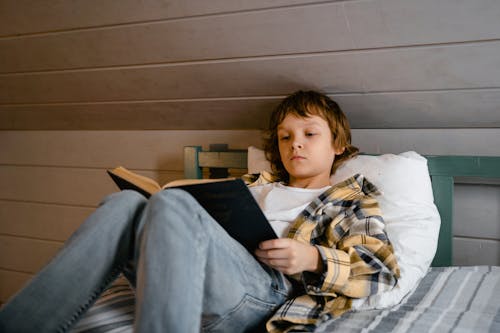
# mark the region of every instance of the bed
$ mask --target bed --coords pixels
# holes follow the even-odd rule
[[[384,195],[381,201],[381,208],[396,211],[391,202],[391,195],[398,197],[410,186],[416,194],[412,197],[405,198],[404,202],[408,204],[402,216],[389,211],[387,222],[388,231],[401,240],[399,246],[397,238],[394,245],[397,254],[401,255],[402,274],[408,276],[395,291],[382,297],[360,300],[351,311],[336,319],[323,322],[314,332],[500,332],[500,266],[478,266],[458,267],[452,265],[453,188],[456,177],[477,178],[483,180],[500,179],[500,157],[464,156],[421,156],[411,151],[397,155],[362,155],[346,167],[337,171],[340,178],[369,166],[364,173],[371,181],[379,177]],[[72,332],[132,332],[135,300],[133,291],[124,278],[120,277],[109,287],[72,330]],[[225,177],[229,169],[240,169],[251,172],[267,168],[263,159],[263,152],[253,147],[243,151],[228,151],[226,146],[214,146],[218,151],[203,151],[201,147],[184,147],[185,178],[203,178],[205,170],[210,169],[209,177]],[[419,253],[415,260],[411,259],[417,248]]]

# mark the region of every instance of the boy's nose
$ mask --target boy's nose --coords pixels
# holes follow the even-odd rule
[[[298,142],[299,141],[294,141],[293,145],[291,146],[296,149],[300,149],[304,147],[303,146],[302,143]]]

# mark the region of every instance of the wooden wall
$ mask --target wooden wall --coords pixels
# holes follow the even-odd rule
[[[432,1],[371,0],[355,1],[309,1],[305,0],[253,1],[166,1],[156,0],[134,1],[90,0],[41,2],[5,0],[0,3],[0,129],[248,129],[263,128],[269,108],[283,96],[298,88],[315,88],[334,95],[345,108],[355,128],[498,128],[500,124],[500,56],[500,6],[496,0],[460,1],[452,0]]]
[[[322,90],[337,100],[351,119],[355,143],[364,151],[378,153],[414,150],[426,154],[500,155],[500,3],[494,0],[456,1],[367,0],[337,1],[277,0],[273,1],[189,0],[98,0],[49,1],[5,0],[0,2],[0,300],[4,301],[47,261],[69,235],[94,208],[105,194],[115,190],[104,170],[121,164],[164,182],[182,175],[182,146],[189,144],[230,143],[233,149],[259,144],[260,130],[265,127],[270,110],[285,95],[299,88]],[[500,263],[500,191],[497,185],[480,186],[466,183],[457,187],[459,225],[457,230],[455,262],[459,264]],[[468,214],[470,207],[462,208],[473,197],[481,215]]]

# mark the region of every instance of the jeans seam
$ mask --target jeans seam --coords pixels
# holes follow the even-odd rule
[[[62,325],[58,332],[63,333],[68,331],[78,320],[84,312],[90,308],[90,307],[104,291],[117,277],[123,268],[121,267],[116,268],[106,277],[100,287],[95,290],[84,304],[80,305],[76,312],[71,316],[69,320],[62,324]]]
[[[278,288],[274,286],[271,288],[277,293],[286,297],[288,297],[289,294],[290,293],[285,290]]]
[[[269,269],[268,272],[270,274],[272,281],[271,288],[277,293],[282,295],[286,297],[290,294],[290,291],[285,287],[287,278],[284,274],[278,271],[273,269]]]
[[[202,326],[202,329],[209,332],[223,322],[242,307],[245,303],[249,302],[255,304],[259,306],[262,306],[272,311],[278,304],[265,301],[258,298],[247,293],[245,293],[243,297],[237,305],[222,315],[216,320],[212,322],[206,324]]]

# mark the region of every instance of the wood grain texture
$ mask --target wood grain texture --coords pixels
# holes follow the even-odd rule
[[[412,45],[500,39],[498,17],[500,13],[500,7],[490,0],[469,2],[461,6],[456,6],[454,1],[422,1],[407,3],[396,1],[380,0],[307,4],[303,6],[281,7],[264,10],[247,10],[251,7],[259,8],[259,4],[240,4],[238,10],[231,12],[229,2],[225,3],[228,14],[189,17],[188,12],[196,12],[199,3],[189,10],[189,3],[184,18],[173,20],[146,20],[138,24],[129,24],[13,38],[0,39],[0,72],[17,72],[59,69],[82,68],[214,59],[221,59],[283,54],[293,54]],[[158,16],[153,7],[145,7],[152,17]],[[217,4],[213,4],[213,12],[219,11]],[[118,13],[123,12],[124,8],[120,6]],[[473,18],[481,19],[480,25]],[[82,12],[78,18],[86,14]]]
[[[455,198],[454,215],[455,222],[454,234],[458,236],[462,235],[468,237],[481,238],[500,241],[500,186],[469,184],[456,184],[454,194]],[[474,195],[469,195],[474,192]]]
[[[47,203],[93,207],[97,206],[107,194],[118,191],[115,185],[104,169],[61,168],[50,167],[0,166],[0,182],[2,186],[0,190],[0,199],[23,201],[31,201],[39,203]],[[183,178],[182,172],[141,171],[140,173],[156,180],[162,184],[176,179]]]
[[[238,130],[266,129],[268,125],[268,118],[274,108],[284,96],[266,97],[168,101],[156,101],[38,104],[0,106],[0,129],[5,130],[17,129],[30,130],[161,130]],[[463,90],[377,93],[330,94],[332,98],[338,102],[348,117],[353,128],[498,128],[500,124],[500,113],[498,109],[500,102],[500,89],[489,89],[471,90]],[[470,116],[470,110],[475,110],[474,117]]]
[[[119,26],[111,28],[86,30],[60,34],[52,34],[22,38],[0,40],[0,69],[0,73],[120,66],[135,64],[149,64],[182,62],[198,60],[219,59],[339,50],[353,48],[341,6],[333,5],[313,6],[254,12],[245,12],[228,15],[203,17],[135,25]],[[319,37],[325,31],[335,31],[335,34],[326,34]]]
[[[125,131],[0,131],[0,143],[2,150],[0,157],[0,165],[58,167],[84,169],[100,169],[111,168],[122,165],[130,169],[182,173],[183,169],[183,146],[202,144],[205,149],[209,149],[209,144],[224,143],[229,142],[229,149],[246,149],[249,145],[260,146],[262,133],[256,130],[246,131],[229,130],[225,131]]]
[[[500,7],[495,0],[466,1],[459,4],[454,0],[436,1],[431,0],[415,1],[383,0],[374,0],[372,1],[353,1],[344,3],[344,10],[349,21],[350,30],[356,45],[365,48],[423,44],[446,43],[498,39],[500,31],[499,27],[500,23],[497,18],[500,14]]]
[[[133,0],[122,0],[118,2],[113,0],[89,0],[55,1],[48,3],[41,3],[37,1],[23,0],[5,0],[0,3],[0,26],[1,36],[12,35],[32,34],[41,32],[58,31],[107,26],[164,20],[234,12],[322,2],[317,0],[262,0],[244,1],[222,0],[203,1],[195,0],[143,0],[139,1]]]
[[[57,242],[22,238],[8,237],[0,235],[0,245],[1,253],[12,254],[0,256],[0,268],[27,273],[35,273],[43,267],[57,252],[61,248],[62,244],[61,242]]]
[[[94,210],[94,208],[88,207],[69,206],[57,204],[46,204],[30,202],[0,201],[0,235],[22,237],[64,242]]]
[[[36,129],[59,130],[192,130],[200,129],[205,130],[232,130],[261,129],[266,128],[269,115],[279,99],[260,98],[262,99],[227,99],[187,101],[141,101],[80,104],[20,105],[0,106],[0,130],[19,129],[27,130]]]
[[[353,128],[498,128],[500,123],[498,110],[500,34],[500,5],[494,0],[471,1],[457,6],[454,0],[434,1],[428,0],[409,3],[393,0],[345,1],[275,1],[235,2],[226,0],[210,1],[169,1],[149,0],[142,2],[127,0],[119,3],[86,1],[56,2],[44,6],[26,1],[2,1],[0,19],[4,36],[0,38],[0,81],[0,129],[114,130],[121,129],[264,129],[269,112],[279,99],[297,89],[317,89],[337,97],[351,115]],[[473,118],[468,115],[471,108],[477,113]]]
[[[353,130],[353,144],[359,147],[361,151],[378,154],[383,153],[398,153],[411,150],[426,155],[471,155],[500,156],[500,129],[496,128],[489,129],[357,129]]]
[[[0,302],[4,303],[32,277],[32,274],[17,272],[1,269],[0,270]]]
[[[490,56],[500,52],[500,42],[484,42],[472,45],[440,46],[369,51],[332,53],[309,56],[294,56],[263,58],[250,61],[231,61],[185,64],[181,66],[166,65],[144,66],[98,70],[70,71],[16,75],[3,75],[0,84],[0,104],[18,104],[76,102],[135,101],[166,99],[187,99],[286,95],[297,89],[312,88],[331,93],[390,92],[401,91],[494,88],[500,86],[500,58]]]
[[[494,240],[475,239],[465,238],[457,238],[454,239],[454,250],[453,261],[454,265],[461,265],[465,266],[478,265],[493,265],[500,266],[500,241]]]

